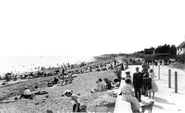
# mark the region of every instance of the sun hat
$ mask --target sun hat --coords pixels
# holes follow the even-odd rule
[[[73,90],[65,90],[64,93],[65,95],[73,92],[71,91]]]

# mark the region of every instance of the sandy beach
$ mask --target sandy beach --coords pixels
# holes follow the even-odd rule
[[[96,86],[96,85],[95,81],[99,78],[105,78],[105,77],[111,80],[113,80],[113,79],[115,75],[112,70],[109,71],[93,72],[81,74],[78,74],[76,78],[75,77],[72,83],[64,86],[60,86],[46,87],[47,80],[48,81],[53,79],[53,77],[43,77],[31,80],[18,84],[1,88],[0,89],[1,90],[0,95],[4,95],[7,93],[9,94],[14,93],[18,93],[21,88],[26,85],[30,87],[31,88],[36,82],[38,86],[42,88],[40,89],[46,91],[50,92],[48,94],[49,98],[45,98],[46,95],[35,96],[37,97],[32,100],[28,100],[22,99],[16,102],[6,103],[0,104],[0,108],[2,113],[7,113],[5,112],[14,113],[25,113],[46,113],[46,110],[51,110],[55,113],[67,112],[71,112],[72,110],[72,104],[70,98],[60,96],[64,93],[64,91],[68,89],[73,90],[75,94],[80,94],[80,102],[86,104],[89,111],[92,111],[94,106],[99,104],[103,101],[106,101],[110,104],[107,104],[109,111],[113,112],[115,104],[116,98],[111,96],[106,92],[102,92],[91,94],[93,93],[90,93],[91,89]]]
[[[41,81],[39,85],[42,89],[49,92],[49,98],[45,98],[45,96],[38,96],[33,100],[23,100],[15,102],[3,104],[0,104],[0,107],[1,111],[8,111],[11,113],[14,113],[15,110],[18,113],[45,113],[48,109],[53,111],[54,113],[63,112],[71,112],[72,108],[72,104],[69,98],[65,97],[61,97],[61,95],[66,89],[70,89],[74,91],[76,93],[80,93],[80,101],[87,105],[89,111],[92,111],[93,107],[94,106],[104,100],[109,102],[108,107],[110,112],[113,112],[115,107],[116,97],[114,97],[110,96],[107,92],[103,92],[92,94],[91,95],[90,91],[94,86],[95,88],[95,81],[99,78],[108,78],[112,81],[115,75],[112,70],[107,70],[109,71],[91,72],[77,75],[72,84],[69,84],[65,86],[62,86],[46,87],[47,80],[48,81],[53,79],[53,77],[47,77],[34,79],[32,80],[11,86],[3,88],[0,88],[0,90],[5,92],[1,92],[1,96],[7,93],[12,93],[16,92],[15,87],[21,88],[23,86],[21,85],[26,85],[30,86]],[[185,71],[180,69],[172,68],[169,66],[161,66],[160,71],[160,78],[158,75],[158,67],[154,66],[150,66],[151,70],[153,68],[156,75],[157,76],[155,80],[159,88],[159,91],[155,93],[155,98],[151,99],[147,97],[142,96],[142,100],[141,105],[148,103],[151,101],[155,102],[153,110],[153,113],[184,113],[185,111],[185,110],[182,99],[183,101],[185,98],[185,83],[184,85],[185,77]],[[178,93],[175,93],[174,88],[174,72],[177,71],[178,73]],[[171,84],[172,88],[168,88],[168,69],[171,69],[172,75]],[[135,71],[135,67],[139,67],[141,71],[141,65],[130,65],[127,71],[131,71],[132,76]],[[12,108],[10,109],[8,110],[8,108]]]

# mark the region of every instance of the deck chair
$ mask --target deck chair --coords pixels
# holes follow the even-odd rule
[[[95,113],[108,113],[108,107],[106,106],[95,106],[95,110],[94,108]]]

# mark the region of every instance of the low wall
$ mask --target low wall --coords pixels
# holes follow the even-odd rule
[[[123,80],[122,79],[121,83],[120,87],[119,87],[117,100],[116,101],[114,113],[132,113],[131,106],[131,104],[129,102],[122,100],[122,95],[119,95],[121,93],[121,89],[123,86],[124,84],[125,86],[125,81]],[[127,76],[125,75],[125,71],[122,71],[122,77],[123,77]]]

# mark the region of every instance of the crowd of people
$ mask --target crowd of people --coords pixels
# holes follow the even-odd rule
[[[140,73],[139,68],[140,67],[136,67],[136,71],[133,75],[133,76],[132,80],[131,77],[127,77],[125,81],[126,84],[122,87],[120,96],[121,94],[123,98],[123,100],[127,101],[131,103],[131,107],[134,113],[135,112],[140,112],[140,106],[139,102],[141,102],[141,95],[143,95],[150,98],[154,98],[155,96],[155,92],[159,91],[158,90],[158,87],[156,83],[154,78],[156,77],[154,72],[152,68],[151,70],[149,66],[145,61],[142,65],[142,70]],[[150,94],[153,93],[153,95]]]
[[[119,79],[114,79],[114,81],[111,81],[106,78],[103,79],[103,81],[100,77],[97,81],[96,79],[96,88],[92,88],[91,94],[92,93],[101,92],[117,88],[119,88],[120,84],[121,83],[117,80]],[[67,90],[64,92],[64,96],[69,97],[70,97],[73,103],[73,112],[86,112],[86,105],[80,103],[79,100],[79,96],[78,94],[74,94],[72,90]]]
[[[58,69],[50,69],[48,70],[53,70],[51,75],[56,75],[52,80],[47,83],[47,87],[51,87],[55,85],[59,85],[61,86],[66,85],[70,83],[72,83],[74,77],[78,74],[95,71],[102,71],[115,69],[114,74],[115,72],[116,77],[112,80],[110,80],[106,78],[100,78],[94,82],[96,82],[96,87],[94,88],[92,88],[91,93],[102,92],[109,90],[116,89],[118,89],[120,85],[121,81],[121,69],[122,71],[126,66],[126,69],[128,65],[127,64],[124,68],[124,64],[123,63],[119,64],[120,63],[115,60],[113,62],[113,65],[111,61],[99,64],[87,66],[82,67],[78,69],[78,68],[63,69],[59,71]],[[43,91],[37,86],[35,86],[34,89],[29,87],[24,87],[24,89],[19,97],[16,96],[15,100],[24,98],[25,99],[34,99],[36,95],[41,95],[48,94],[48,92],[47,91]],[[73,100],[74,103],[73,108],[73,112],[81,112],[86,111],[86,106],[82,104],[80,104],[79,99],[79,95],[75,94],[74,94],[72,90],[67,90],[64,92],[64,96],[69,97]],[[29,73],[26,77],[30,76],[34,76],[36,74],[40,76],[44,74],[41,72],[38,73]],[[74,70],[71,70],[72,69]]]
[[[37,86],[35,86],[33,91],[31,91],[28,87],[24,87],[24,91],[22,93],[19,98],[20,99],[24,98],[25,99],[32,99],[37,95],[41,95],[48,94],[48,92],[46,91],[39,90],[41,89]],[[17,97],[16,96],[16,98],[17,98]]]
[[[96,82],[96,87],[94,88],[92,88],[91,93],[103,92],[106,91],[114,89],[118,89],[120,87],[121,79],[121,69],[123,68],[117,68],[119,67],[117,66],[121,64],[116,65],[117,62],[114,59],[113,65],[111,65],[111,69],[115,69],[114,73],[115,73],[116,76],[114,77],[113,81],[110,80],[106,78],[100,78],[94,82]],[[71,99],[73,103],[74,101],[73,108],[73,112],[86,112],[86,105],[80,103],[79,100],[79,95],[75,94],[74,94],[72,90],[67,90],[64,92],[64,96],[72,98]],[[102,67],[104,66],[99,66]],[[91,67],[90,69],[92,69]]]
[[[94,88],[92,88],[91,93],[100,92],[113,89],[118,88],[119,88],[120,84],[119,80],[115,78],[113,81],[111,81],[106,78],[103,79],[103,81],[100,77],[96,82],[96,87]]]

